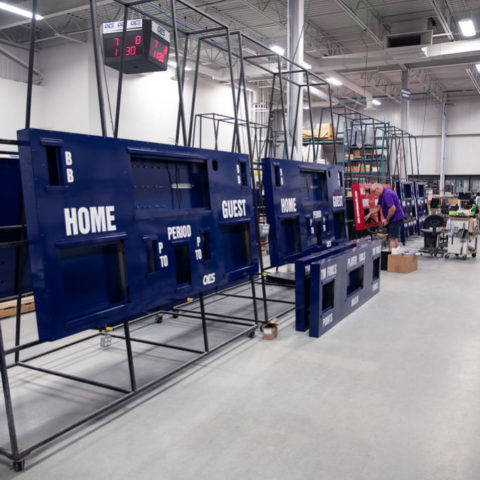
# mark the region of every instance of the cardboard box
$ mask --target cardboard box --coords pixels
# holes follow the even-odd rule
[[[276,322],[278,320],[275,318],[268,323],[266,324],[262,327],[263,339],[268,340],[272,340],[276,338],[278,334],[278,326]]]
[[[334,129],[333,128],[332,124],[324,124],[322,123],[320,130],[320,138],[323,140],[333,140]],[[318,124],[317,127],[318,129]]]
[[[361,150],[357,149],[353,151],[353,158],[361,158],[362,154],[361,156]]]
[[[333,126],[330,124],[316,124],[314,128],[313,135],[314,139],[319,140],[317,139],[326,140],[333,140],[333,136],[334,132]],[[303,141],[312,141],[312,132],[310,128],[303,128],[302,131]]]
[[[386,271],[396,273],[409,273],[418,269],[418,259],[417,255],[413,254],[400,254],[396,255],[390,254],[388,257],[388,267]]]

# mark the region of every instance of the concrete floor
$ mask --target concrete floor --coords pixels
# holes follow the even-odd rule
[[[292,315],[282,322],[277,340],[244,339],[198,364],[168,384],[107,417],[77,431],[27,459],[26,472],[14,474],[5,463],[0,463],[0,478],[43,479],[240,479],[353,479],[372,480],[457,479],[474,480],[480,477],[480,320],[478,307],[480,262],[472,260],[420,258],[418,271],[406,275],[384,273],[380,294],[318,340],[294,331]],[[11,382],[26,394],[18,399],[21,417],[34,413],[34,439],[52,408],[58,412],[61,400],[73,406],[70,413],[105,402],[106,396],[98,397],[87,387],[72,387],[68,381],[51,378],[42,384],[37,372],[21,371]],[[61,367],[98,369],[98,362],[104,362],[103,379],[108,378],[121,348],[113,348],[103,360],[96,344],[67,357],[64,353],[49,363]],[[148,350],[145,371],[161,363],[162,354]],[[37,406],[27,407],[26,395],[38,400]],[[40,395],[49,395],[50,402],[40,402]],[[3,425],[2,445],[6,439]]]

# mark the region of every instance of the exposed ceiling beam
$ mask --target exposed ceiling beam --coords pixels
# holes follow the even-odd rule
[[[445,0],[430,0],[430,1],[435,12],[436,16],[440,23],[449,40],[454,41],[455,39],[452,30],[452,24],[453,16],[448,4]]]
[[[466,72],[468,76],[471,80],[477,91],[480,95],[480,77],[479,73],[476,68],[475,65],[470,65],[466,70]]]
[[[26,69],[29,67],[28,62],[25,61],[6,49],[2,47],[0,47],[0,55],[4,55],[5,56],[17,64],[21,66]],[[34,67],[33,72],[39,78],[35,81],[41,82],[43,78],[43,76],[41,72],[35,68]]]
[[[377,45],[384,49],[384,39],[386,32],[386,28],[381,19],[366,0],[335,0],[338,5],[366,32],[367,32]]]

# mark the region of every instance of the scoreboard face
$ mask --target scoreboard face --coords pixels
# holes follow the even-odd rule
[[[128,21],[125,36],[125,46],[122,41],[123,33],[123,22],[114,22],[103,24],[102,29],[104,57],[106,65],[119,70],[123,51],[124,61],[124,73],[141,73],[166,70],[168,66],[168,62],[170,47],[170,38],[169,33],[156,23],[149,20],[138,19]]]
[[[87,329],[117,324],[159,307],[166,308],[202,292],[208,293],[245,280],[258,269],[252,189],[247,155],[209,150],[43,130],[27,129],[18,132],[21,174],[39,336],[41,340],[53,340]]]

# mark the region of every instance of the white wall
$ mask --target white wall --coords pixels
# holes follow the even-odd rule
[[[68,44],[41,50],[38,61],[45,78],[42,85],[34,88],[32,127],[99,135],[101,131],[96,81],[92,45],[88,44]],[[171,69],[165,72],[137,75],[124,75],[119,137],[174,144],[178,103],[178,88]],[[1,96],[7,103],[7,111],[13,113],[0,119],[0,138],[15,138],[16,129],[23,128],[25,108],[26,84],[0,79]],[[195,113],[209,113],[213,112],[233,115],[231,88],[208,79],[201,78],[198,83]],[[112,134],[112,125],[108,97],[114,118],[118,72],[105,66],[105,76],[108,87],[105,91],[105,104],[108,135]],[[221,126],[218,145],[220,149],[230,150],[232,141],[232,127]],[[202,147],[214,148],[212,122],[204,122]],[[192,73],[190,73],[185,86],[185,102],[187,113],[191,110]]]
[[[16,139],[16,131],[25,127],[25,122],[27,84],[6,79],[0,78],[0,92],[1,104],[0,127],[0,138],[5,139]],[[44,88],[40,86],[33,86],[33,96],[35,99],[32,104],[32,110],[31,125],[33,126],[42,122],[43,112],[43,96]],[[5,149],[4,145],[0,148]]]

